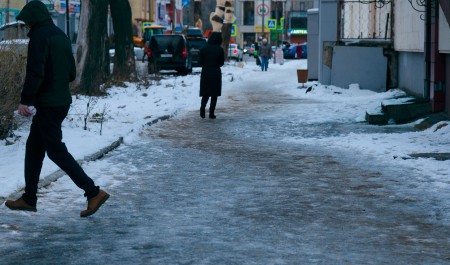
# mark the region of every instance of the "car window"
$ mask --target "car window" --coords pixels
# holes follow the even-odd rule
[[[179,52],[183,49],[183,39],[181,36],[171,35],[156,35],[151,38],[150,44],[150,48],[154,51],[164,52],[166,51],[170,53]]]
[[[191,47],[191,48],[195,48],[198,49],[202,48],[202,47],[207,45],[207,43],[205,39],[197,39],[193,40],[190,40],[189,43]]]

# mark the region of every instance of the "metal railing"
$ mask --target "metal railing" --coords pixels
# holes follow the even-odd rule
[[[392,8],[391,2],[381,5],[376,1],[346,0],[342,0],[340,3],[340,39],[344,41],[349,40],[361,39],[362,40],[390,40],[392,36],[391,22]]]

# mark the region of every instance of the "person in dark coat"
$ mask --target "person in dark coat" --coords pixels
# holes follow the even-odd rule
[[[200,97],[202,97],[201,101],[200,116],[205,119],[205,109],[210,97],[211,99],[209,113],[209,118],[214,119],[216,118],[215,114],[215,110],[217,102],[217,98],[221,96],[222,84],[222,75],[220,67],[224,65],[224,52],[221,46],[222,42],[222,37],[220,32],[213,32],[208,40],[208,45],[204,46],[200,51],[199,58],[199,63],[202,68],[200,82]]]
[[[68,113],[72,99],[68,84],[76,78],[76,68],[70,40],[62,30],[55,26],[47,7],[40,1],[29,1],[15,19],[25,22],[30,29],[25,82],[22,90],[18,113],[24,116],[32,116],[33,113],[29,106],[35,106],[36,112],[33,117],[29,135],[26,143],[25,164],[25,191],[21,198],[14,201],[10,200],[6,201],[5,205],[12,210],[36,211],[38,183],[45,154],[65,172],[79,188],[84,190],[84,196],[87,197],[88,205],[86,210],[81,211],[80,216],[84,217],[94,214],[103,203],[109,198],[109,194],[99,188],[94,182],[84,171],[69,152],[62,140],[62,134],[61,125]]]

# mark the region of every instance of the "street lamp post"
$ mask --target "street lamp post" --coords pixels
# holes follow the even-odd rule
[[[69,11],[70,13],[69,6],[69,0],[66,0],[66,31],[67,35],[71,40],[70,35],[70,30],[69,25],[70,27],[69,20]]]
[[[264,23],[265,17],[265,5],[264,0],[262,0],[262,38],[264,38],[264,37],[265,32],[264,34],[265,27]]]

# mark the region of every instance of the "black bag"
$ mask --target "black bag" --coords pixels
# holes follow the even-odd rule
[[[259,55],[256,59],[256,63],[258,66],[261,65],[261,61]]]

